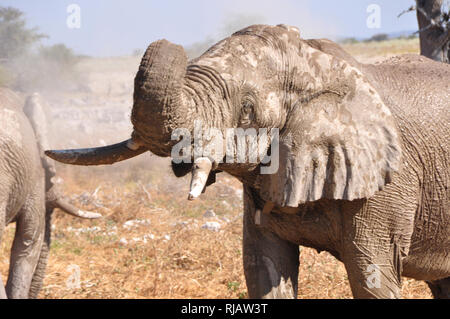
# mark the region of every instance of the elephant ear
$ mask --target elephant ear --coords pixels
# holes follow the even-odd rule
[[[401,144],[393,116],[376,91],[364,77],[359,70],[345,62],[315,50],[315,55],[327,55],[330,61],[328,70],[320,70],[325,73],[314,78],[321,78],[321,84],[315,84],[313,94],[307,94],[296,103],[290,112],[284,128],[280,131],[279,148],[279,167],[276,173],[269,175],[259,175],[260,194],[262,198],[282,206],[296,207],[300,204],[321,199],[350,200],[369,198],[391,181],[392,173],[400,168],[401,158]],[[276,154],[272,154],[272,160]],[[324,57],[319,57],[324,61]]]

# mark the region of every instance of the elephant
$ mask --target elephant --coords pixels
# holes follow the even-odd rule
[[[83,211],[75,207],[63,199],[52,179],[55,174],[54,164],[44,154],[44,150],[49,147],[45,114],[42,108],[42,99],[38,94],[34,94],[27,98],[25,105],[19,95],[7,88],[0,88],[0,223],[0,240],[6,225],[12,222],[16,222],[16,230],[11,251],[8,280],[5,288],[0,277],[0,298],[36,298],[42,286],[49,253],[51,234],[51,216],[54,209],[59,208],[64,212],[78,217],[91,219],[102,217],[97,213]]]
[[[402,275],[427,282],[435,298],[448,298],[450,293],[449,150],[450,66],[416,55],[402,55],[373,65],[360,63],[333,41],[322,39],[303,40],[297,27],[281,25],[253,25],[238,31],[214,45],[199,57],[188,61],[183,47],[162,39],[150,44],[143,57],[134,81],[133,109],[131,115],[133,130],[130,139],[116,144],[97,148],[45,151],[48,156],[63,163],[75,165],[105,165],[128,159],[148,151],[163,157],[172,157],[172,168],[176,177],[192,173],[189,199],[195,199],[213,182],[216,172],[226,172],[240,180],[244,186],[243,243],[243,265],[249,298],[297,298],[300,245],[330,253],[344,264],[353,296],[357,298],[400,298]],[[228,161],[220,150],[220,144],[212,138],[187,143],[196,150],[212,148],[215,152],[183,152],[182,161],[172,152],[181,142],[177,130],[182,128],[196,137],[196,121],[201,121],[204,128],[255,130],[270,129],[271,142],[258,144],[263,151],[256,161]],[[237,141],[233,135],[226,143]]]

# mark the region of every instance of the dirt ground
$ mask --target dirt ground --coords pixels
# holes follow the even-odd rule
[[[73,203],[84,209],[103,213],[103,218],[91,221],[76,219],[56,210],[52,221],[53,229],[51,251],[47,272],[39,298],[246,298],[246,287],[242,265],[242,186],[230,176],[219,174],[217,183],[210,187],[197,202],[186,201],[189,179],[183,178],[178,180],[169,175],[169,163],[145,154],[131,162],[120,164],[115,168],[60,168],[60,175],[65,179],[65,192]],[[298,298],[352,298],[343,264],[326,252],[318,253],[312,249],[301,247]],[[403,278],[403,298],[432,298],[425,283],[411,279]],[[0,248],[0,272],[6,278],[10,243],[14,233],[14,225],[10,225]],[[221,226],[219,230],[203,228],[212,221]]]
[[[40,298],[247,298],[242,263],[242,187],[238,181],[225,174],[218,174],[218,181],[204,193],[198,201],[187,202],[188,178],[177,179],[170,174],[169,161],[149,154],[144,154],[137,158],[109,167],[72,167],[58,165],[64,193],[72,203],[84,209],[103,213],[103,218],[96,220],[79,220],[55,210],[52,221],[52,241],[50,257]],[[80,145],[87,146],[115,142],[128,136],[131,128],[127,120],[127,113],[131,109],[132,80],[140,58],[122,57],[105,59],[91,59],[81,63],[79,68],[87,75],[86,90],[79,92],[47,94],[52,107],[54,123],[53,130],[60,138],[53,141],[54,148]],[[344,266],[328,253],[301,247],[298,298],[352,298]],[[375,62],[395,54],[418,52],[418,40],[396,40],[389,43],[345,45],[345,48],[363,62]],[[62,109],[88,110],[93,103],[98,108],[124,105],[124,120],[103,120],[95,127],[80,127],[77,116],[58,117]],[[428,288],[423,282],[403,278],[403,298],[432,298]],[[0,246],[0,273],[5,281],[8,271],[9,250],[14,233],[14,225],[9,225]]]

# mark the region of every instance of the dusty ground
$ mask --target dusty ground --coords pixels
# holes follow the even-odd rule
[[[409,39],[402,38],[400,39],[395,39],[387,41],[377,42],[362,42],[350,44],[345,44],[341,46],[358,60],[363,63],[375,63],[386,59],[396,55],[411,53],[418,54],[420,49],[419,48],[419,38]]]
[[[218,174],[218,181],[196,202],[187,202],[188,179],[176,179],[169,173],[169,161],[145,154],[137,158],[111,167],[76,167],[58,166],[60,175],[64,180],[64,189],[71,202],[85,209],[103,213],[103,219],[91,221],[77,219],[55,211],[52,223],[53,227],[51,253],[43,288],[39,298],[246,298],[246,288],[242,265],[242,187],[234,178],[223,174]],[[89,59],[78,65],[86,77],[85,89],[78,92],[48,94],[52,108],[54,147],[87,146],[114,142],[128,137],[131,128],[127,118],[131,107],[132,83],[140,58],[122,57],[106,59]],[[344,266],[326,252],[318,253],[310,248],[302,248],[300,260],[299,298],[352,298]],[[397,40],[384,43],[346,45],[345,48],[363,62],[375,62],[395,54],[417,52],[418,40]],[[425,283],[403,278],[403,298],[430,298],[431,295]],[[6,282],[9,250],[14,232],[14,225],[10,225],[0,245],[0,273]],[[117,114],[111,118],[107,117],[99,111],[113,108]],[[205,217],[206,211],[214,211],[215,217]],[[221,228],[217,230],[206,229],[206,225]],[[89,124],[87,117],[96,125]]]
[[[168,162],[143,155],[132,162],[121,164],[118,168],[68,169],[61,168],[60,172],[66,181],[66,192],[73,203],[85,209],[100,212],[105,217],[94,221],[79,220],[55,211],[53,222],[54,227],[50,258],[41,298],[246,298],[246,288],[242,267],[242,200],[242,187],[234,178],[224,175],[218,177],[218,182],[209,188],[198,202],[190,202],[186,200],[188,180],[168,177]],[[318,253],[312,249],[302,247],[300,261],[299,298],[352,298],[344,266],[327,252]],[[424,283],[404,278],[403,298],[431,298],[429,291]],[[7,272],[7,255],[15,228],[11,225],[1,246],[0,270],[5,279]],[[220,224],[220,230],[216,231],[202,228],[208,221]],[[204,217],[207,210],[215,212],[216,217]],[[77,272],[79,276],[80,287],[76,287]],[[153,162],[159,165],[148,165]]]

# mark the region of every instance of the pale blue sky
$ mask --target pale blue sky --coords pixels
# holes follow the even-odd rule
[[[63,43],[72,48],[78,53],[99,56],[127,55],[137,48],[145,49],[151,42],[163,38],[175,43],[186,45],[205,40],[208,36],[218,38],[225,23],[237,14],[254,17],[251,23],[260,21],[269,24],[285,23],[298,26],[304,38],[341,36],[368,37],[377,33],[388,33],[409,30],[416,30],[417,24],[415,13],[408,13],[397,19],[399,13],[413,4],[414,0],[276,0],[184,0],[69,0],[0,0],[0,6],[13,6],[25,12],[30,27],[38,26],[41,31],[49,35],[50,39],[44,40],[43,44]],[[70,29],[66,26],[67,6],[72,3],[78,4],[81,9],[81,29]],[[365,23],[369,15],[366,11],[369,4],[378,4],[381,9],[381,29],[369,29]]]

